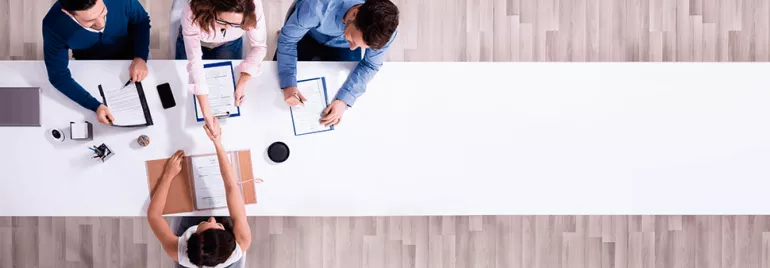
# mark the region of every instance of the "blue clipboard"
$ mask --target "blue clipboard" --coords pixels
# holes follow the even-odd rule
[[[322,83],[324,96],[324,102],[328,107],[329,101],[328,103],[327,89],[325,81],[325,77],[317,77],[319,78],[314,78],[302,80],[297,82],[297,84],[304,82],[312,81],[320,79]],[[293,112],[291,108],[290,109],[290,115],[292,120],[292,124],[295,136],[299,136],[329,131],[334,130],[334,126],[330,126],[330,128],[326,130],[322,130],[318,131],[299,134],[297,134],[296,126],[294,121]]]
[[[236,89],[235,78],[231,61],[226,61],[228,62],[209,63],[204,65],[204,69],[208,68],[224,66],[228,66],[230,67],[230,71],[233,78],[233,87],[235,91]],[[195,112],[196,121],[201,122],[205,121],[205,119],[201,117],[203,116],[198,114],[198,109],[197,98],[193,97],[194,104],[193,108]],[[241,115],[240,109],[241,108],[236,106],[237,112],[233,114],[229,114],[229,117],[237,117]]]

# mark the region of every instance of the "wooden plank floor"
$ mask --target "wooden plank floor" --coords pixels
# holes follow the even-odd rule
[[[393,0],[402,11],[400,33],[387,57],[392,61],[767,61],[770,57],[770,1],[766,0]],[[42,59],[41,20],[55,0],[0,0],[0,60],[29,60]],[[154,59],[173,59],[169,49],[169,13],[173,0],[140,0],[151,15],[151,54]],[[271,60],[276,41],[276,33],[280,28],[291,0],[263,0],[267,22],[270,52],[267,58]]]
[[[554,268],[584,267],[649,268],[656,267],[751,268],[770,267],[770,216],[485,216],[481,217],[400,217],[352,218],[250,217],[255,242],[248,252],[248,267],[415,267],[498,267]],[[395,0],[403,15],[399,36],[388,57],[391,61],[767,61],[770,57],[770,0]],[[173,267],[142,218],[0,217],[0,267]],[[42,60],[41,20],[54,0],[0,0],[0,60]],[[168,15],[172,0],[140,0],[152,16],[151,52],[153,59],[170,59]],[[290,0],[264,0],[272,58],[276,37]]]
[[[254,240],[247,253],[248,267],[304,268],[309,267],[377,267],[382,268],[477,267],[500,268],[516,267],[551,268],[593,267],[638,268],[688,267],[709,268],[770,268],[770,216],[461,216],[438,217],[338,217],[334,218],[282,217],[249,217]],[[173,263],[165,254],[143,218],[0,217],[0,267],[172,267]]]

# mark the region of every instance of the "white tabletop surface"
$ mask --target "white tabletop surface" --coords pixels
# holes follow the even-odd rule
[[[254,175],[265,180],[256,187],[258,204],[246,206],[249,215],[343,216],[390,215],[542,214],[770,214],[770,205],[766,200],[770,180],[770,64],[650,63],[386,63],[355,106],[347,111],[341,125],[334,131],[294,137],[288,108],[283,104],[274,62],[264,62],[262,75],[251,80],[241,117],[228,119],[223,125],[225,147],[229,150],[252,149]],[[185,91],[187,76],[184,61],[151,61],[150,74],[143,83],[155,126],[129,129],[107,127],[96,122],[95,114],[70,101],[49,84],[43,62],[0,62],[0,87],[42,87],[42,128],[0,128],[0,216],[29,215],[80,216],[144,216],[149,200],[145,160],[169,157],[177,148],[193,154],[214,152],[200,124],[194,121],[192,96]],[[97,85],[118,86],[127,80],[129,61],[74,61],[69,64],[75,79],[97,97]],[[330,99],[355,65],[350,63],[300,63],[299,78],[326,77]],[[95,122],[94,142],[66,141],[57,145],[44,137],[46,128],[67,128],[70,120]],[[292,149],[289,161],[270,165],[264,151],[273,141],[284,141]],[[87,146],[106,142],[117,154],[105,163],[94,163]],[[169,81],[178,105],[173,109],[163,110],[155,86]],[[151,138],[150,147],[140,148],[134,140],[143,133]],[[196,213],[226,215],[222,209]]]

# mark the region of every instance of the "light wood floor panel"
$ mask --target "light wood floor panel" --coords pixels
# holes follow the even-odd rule
[[[400,33],[388,56],[390,61],[767,61],[770,57],[770,1],[764,0],[445,0],[394,0],[402,12]],[[0,60],[38,60],[43,58],[42,48],[41,21],[54,0],[0,0],[0,46]],[[169,26],[168,15],[173,1],[140,0],[151,16],[151,57],[155,59],[173,59],[169,46],[174,40],[169,40]],[[278,31],[281,27],[291,0],[263,0],[268,29],[269,59],[273,55]]]
[[[631,268],[694,267],[703,268],[718,267],[765,268],[770,264],[770,216],[461,216],[438,217],[342,217],[328,218],[306,217],[249,217],[253,233],[253,243],[247,254],[249,267],[375,267],[379,268],[484,267],[498,268],[509,267],[600,267]],[[171,267],[172,261],[166,256],[142,218],[102,218],[0,217],[0,263],[5,267],[65,267]]]

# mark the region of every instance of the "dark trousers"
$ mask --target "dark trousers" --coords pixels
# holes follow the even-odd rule
[[[298,61],[359,61],[362,59],[360,47],[354,50],[350,50],[349,48],[343,48],[329,47],[319,43],[308,34],[306,34],[297,44],[297,57]],[[277,50],[273,59],[272,60],[277,61]]]
[[[217,47],[212,49],[212,48],[201,47],[203,54],[201,58],[205,60],[222,59],[243,59],[242,44],[243,42],[242,37],[238,38],[238,39],[228,42]],[[178,37],[176,41],[176,48],[175,59],[180,60],[187,59],[186,51],[183,38],[182,30],[180,26]]]

